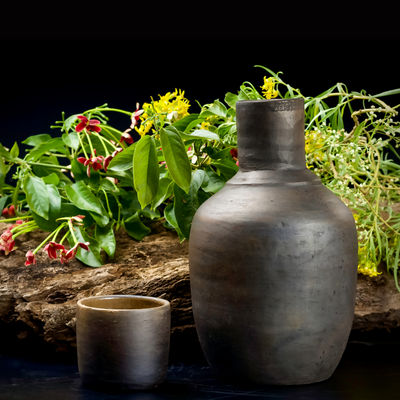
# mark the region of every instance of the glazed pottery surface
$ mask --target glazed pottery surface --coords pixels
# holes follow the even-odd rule
[[[90,385],[100,387],[111,387],[120,390],[132,389],[139,390],[154,388],[163,382],[167,374],[170,336],[170,304],[167,300],[143,296],[119,296],[104,296],[92,297],[79,300],[77,304],[77,333],[78,365],[80,374],[84,383]]]
[[[195,322],[202,348],[210,366],[218,374],[262,385],[272,384],[283,385],[314,383],[329,378],[337,366],[345,348],[352,325],[355,303],[358,243],[355,222],[349,209],[338,197],[322,185],[319,178],[306,168],[304,150],[304,99],[273,100],[241,101],[236,103],[240,171],[220,191],[205,202],[196,213],[191,230],[189,254],[191,289]]]

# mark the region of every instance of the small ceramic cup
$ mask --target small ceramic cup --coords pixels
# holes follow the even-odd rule
[[[84,383],[91,386],[104,387],[120,390],[142,390],[154,388],[163,382],[167,374],[170,336],[170,303],[166,300],[152,297],[128,295],[112,295],[85,298],[77,301],[77,343],[79,372]]]

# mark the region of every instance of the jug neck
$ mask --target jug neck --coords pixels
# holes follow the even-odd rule
[[[241,171],[274,170],[297,170],[306,168],[305,157],[304,114],[304,98],[290,99],[248,100],[236,102],[236,115],[238,142],[239,167]]]

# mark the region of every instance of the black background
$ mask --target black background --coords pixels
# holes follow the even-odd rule
[[[315,96],[339,82],[346,84],[349,90],[358,91],[365,89],[369,95],[400,87],[400,74],[397,60],[399,39],[379,39],[345,38],[336,39],[328,38],[319,40],[293,37],[284,38],[260,39],[255,38],[235,39],[222,39],[214,38],[182,40],[171,38],[148,38],[97,40],[85,38],[48,40],[26,38],[1,41],[2,58],[1,71],[0,140],[4,146],[11,147],[15,141],[22,142],[27,136],[45,133],[60,137],[60,131],[49,128],[61,117],[61,112],[65,111],[66,117],[106,103],[111,107],[134,111],[137,103],[150,102],[150,95],[156,100],[159,95],[177,89],[183,89],[191,105],[189,112],[199,112],[196,100],[203,104],[213,102],[216,98],[222,101],[228,91],[237,93],[241,82],[250,81],[258,88],[262,84],[265,71],[253,65],[263,65],[276,72],[281,71],[283,80],[301,91],[306,96]],[[110,123],[123,131],[130,125],[129,117],[109,112]],[[400,102],[399,96],[385,98],[392,106]]]

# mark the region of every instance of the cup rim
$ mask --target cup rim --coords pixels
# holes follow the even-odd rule
[[[104,295],[100,296],[94,296],[88,297],[78,300],[77,305],[82,308],[90,310],[100,310],[104,312],[116,312],[114,311],[123,312],[145,312],[151,310],[160,309],[170,307],[170,302],[164,299],[155,297],[134,295]],[[115,298],[137,298],[148,299],[163,303],[161,305],[153,307],[133,309],[104,308],[98,307],[94,307],[83,304],[83,301],[94,299],[113,299]]]

